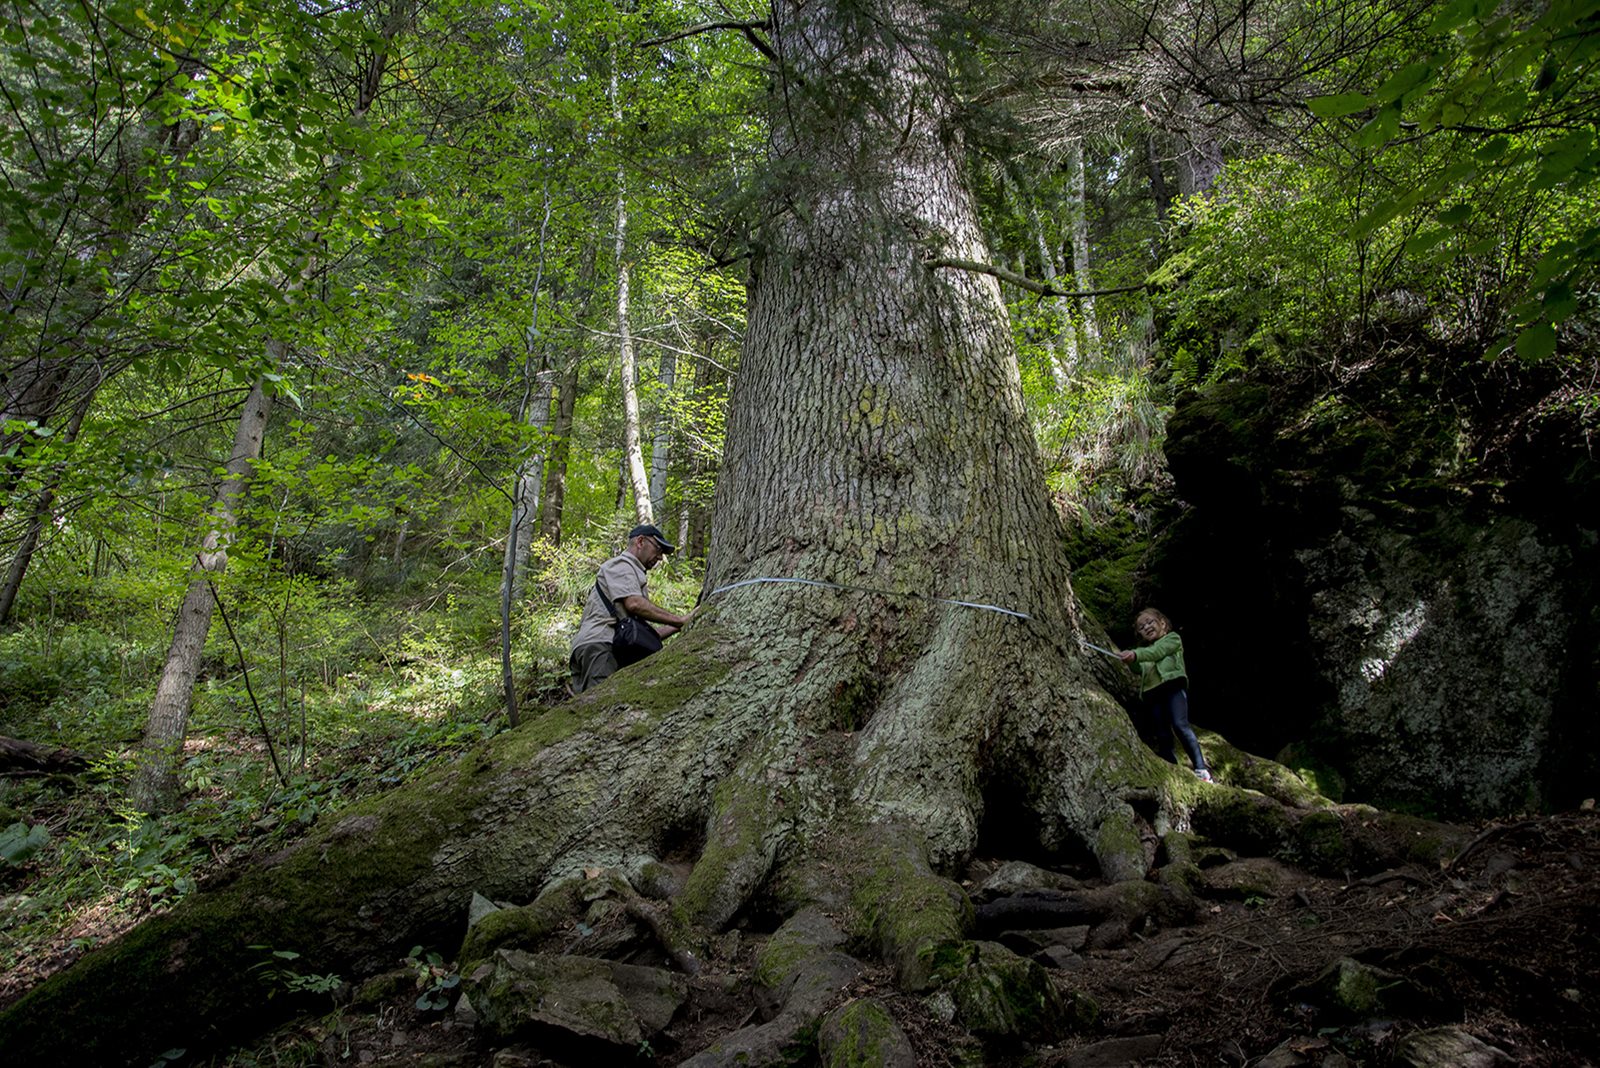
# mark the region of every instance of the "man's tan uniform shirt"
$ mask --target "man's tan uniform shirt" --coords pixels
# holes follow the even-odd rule
[[[619,615],[625,614],[619,603],[629,596],[647,596],[647,573],[645,568],[631,553],[623,552],[602,564],[598,572],[599,587],[604,587]],[[612,641],[615,622],[596,588],[591,586],[585,601],[578,629],[572,643],[572,648],[597,643],[609,645]]]

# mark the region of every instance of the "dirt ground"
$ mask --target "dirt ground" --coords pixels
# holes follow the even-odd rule
[[[955,1026],[938,1021],[921,997],[896,991],[886,971],[869,971],[840,997],[874,996],[888,1006],[927,1068],[977,1064],[1072,1068],[1117,1065],[1260,1065],[1264,1068],[1398,1064],[1408,1034],[1449,1025],[1500,1051],[1481,1063],[1553,1066],[1593,1066],[1600,1046],[1600,925],[1600,814],[1586,810],[1488,825],[1448,869],[1403,868],[1352,881],[1325,879],[1259,859],[1220,864],[1208,870],[1201,909],[1192,926],[1137,931],[1123,946],[1057,955],[1056,981],[1093,999],[1101,1008],[1095,1027],[1044,1046],[984,1050]],[[411,987],[371,1011],[345,1010],[282,1030],[267,1042],[211,1064],[294,1063],[574,1068],[597,1063],[592,1053],[578,1056],[527,1046],[492,1049],[458,1013],[417,1011]],[[654,1045],[617,1055],[616,1064],[671,1064],[770,1011],[748,981],[761,933],[726,935],[708,969],[705,991]],[[1365,1014],[1339,1008],[1319,979],[1343,958],[1378,976],[1378,1006]],[[976,880],[999,865],[999,858],[983,858],[967,873]]]
[[[1398,1064],[1406,1036],[1427,1028],[1454,1026],[1505,1055],[1482,1062],[1542,1066],[1594,1066],[1600,1045],[1600,814],[1591,809],[1489,824],[1447,869],[1402,868],[1351,881],[1321,878],[1262,859],[1215,858],[1204,874],[1200,911],[1190,926],[1139,929],[1119,946],[1054,953],[1052,976],[1064,988],[1089,996],[1101,1009],[1095,1026],[1045,1045],[989,1050],[931,1012],[925,998],[897,991],[885,969],[869,970],[840,997],[875,997],[889,1008],[927,1068],[981,1064],[1068,1068],[1120,1065],[1259,1065],[1263,1068]],[[385,995],[380,984],[326,1016],[295,1023],[245,1049],[205,1062],[211,1065],[305,1064],[576,1068],[598,1063],[592,1051],[579,1055],[534,1046],[491,1047],[462,1013],[418,1010],[415,977],[398,967]],[[615,1064],[670,1065],[772,1011],[750,978],[764,934],[744,929],[722,937],[686,1011],[653,1043],[606,1060]],[[1343,958],[1377,977],[1377,1004],[1364,1013],[1339,1008],[1325,976]],[[63,951],[6,977],[6,1002],[75,955]],[[965,875],[976,887],[1004,858],[979,858]],[[1028,935],[1018,931],[1000,937],[1017,949]]]

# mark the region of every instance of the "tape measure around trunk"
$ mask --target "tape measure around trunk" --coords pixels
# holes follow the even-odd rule
[[[742,587],[759,584],[795,584],[854,592],[860,592],[893,597],[909,597],[991,612],[1026,620],[1032,618],[1025,613],[993,605],[940,597],[932,597],[921,593],[895,591],[799,578],[771,577],[757,577],[743,580],[720,587],[706,594],[707,598]]]

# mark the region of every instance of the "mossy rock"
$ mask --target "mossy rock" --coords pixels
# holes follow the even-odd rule
[[[990,1043],[1008,1044],[1047,1040],[1068,1030],[1088,1026],[1096,1014],[1091,1001],[1064,998],[1052,982],[1046,970],[1036,962],[1019,957],[1004,946],[989,942],[955,942],[942,944],[929,954],[931,973],[954,1004],[955,1016],[968,1031]]]
[[[1342,821],[1337,814],[1330,812],[1317,812],[1304,817],[1295,828],[1293,856],[1300,865],[1319,874],[1337,876],[1350,869],[1351,856]]]
[[[1391,972],[1365,964],[1352,958],[1340,958],[1329,966],[1312,981],[1294,992],[1295,1000],[1316,1006],[1336,1017],[1347,1019],[1360,1019],[1393,1013],[1403,1006],[1416,1001],[1403,977]]]
[[[824,1018],[818,1033],[818,1050],[823,1068],[916,1068],[916,1056],[908,1038],[883,1005],[875,999],[865,998],[849,1002]]]
[[[538,954],[503,949],[479,964],[466,979],[466,991],[486,1033],[502,1041],[528,1032],[555,1031],[577,1039],[633,1050],[650,1036],[665,1028],[687,998],[686,982],[671,973],[587,957]]]
[[[409,969],[400,968],[378,974],[361,983],[353,996],[351,1004],[355,1010],[369,1011],[398,998],[404,993],[416,988],[416,974]]]
[[[500,909],[486,914],[469,929],[458,955],[458,961],[463,974],[470,972],[476,964],[489,958],[500,948],[531,949],[575,917],[581,901],[581,886],[579,880],[568,880],[552,888],[531,905]]]

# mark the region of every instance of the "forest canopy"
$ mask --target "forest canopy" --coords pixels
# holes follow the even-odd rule
[[[568,643],[595,570],[636,523],[656,524],[680,549],[652,578],[655,599],[708,617],[663,658],[691,709],[745,680],[798,735],[839,734],[921,759],[942,739],[986,769],[1028,716],[1068,695],[1087,735],[1127,696],[1106,665],[1074,665],[1057,681],[1006,673],[971,650],[1011,644],[1014,624],[1129,643],[1135,581],[1174,489],[1166,429],[1180,400],[1228,405],[1263,381],[1305,427],[1346,427],[1423,383],[1449,393],[1448,413],[1412,437],[1409,411],[1375,431],[1407,467],[1380,475],[1396,514],[1424,499],[1502,504],[1546,425],[1590,436],[1597,408],[1593,304],[1600,256],[1600,5],[1591,0],[1290,0],[1206,4],[1167,0],[707,2],[15,0],[0,31],[0,728],[89,768],[80,791],[45,777],[0,794],[7,966],[46,948],[57,965],[99,938],[82,917],[99,908],[120,928],[193,894],[197,879],[522,724],[564,739]],[[1051,732],[1037,728],[1078,766],[1019,802],[1042,810],[1039,838],[1124,876],[1144,771],[1109,726],[1092,758]],[[880,767],[843,792],[866,822],[923,823],[913,869],[944,870],[979,834],[988,770],[910,785]],[[723,925],[788,854],[770,843],[761,870],[703,875],[696,924]],[[750,578],[797,577],[928,603],[816,601],[792,610],[777,592],[723,591]],[[742,661],[727,650],[758,645],[755,608],[822,636]],[[684,824],[746,803],[731,784],[673,813]],[[992,617],[931,615],[935,598],[1003,609]],[[773,841],[811,839],[762,807]],[[1083,550],[1069,584],[1063,524]],[[867,730],[905,714],[905,737]],[[727,753],[726,782],[756,774]]]

